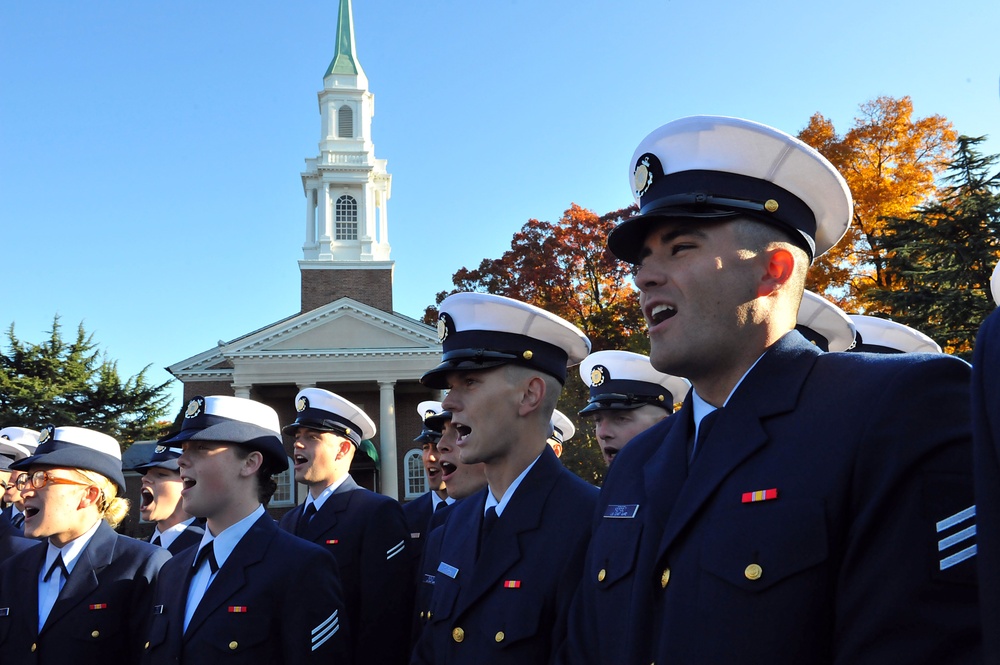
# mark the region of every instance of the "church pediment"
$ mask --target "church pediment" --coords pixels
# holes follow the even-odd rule
[[[312,351],[358,349],[372,349],[427,348],[429,340],[423,335],[414,335],[413,331],[381,317],[375,317],[346,306],[331,313],[327,316],[286,332],[260,346],[260,350],[281,351]],[[436,340],[429,345],[436,345]]]
[[[417,355],[433,357],[441,352],[435,329],[419,321],[394,313],[385,312],[348,298],[341,299],[305,313],[293,316],[228,342],[220,342],[218,346],[168,367],[177,378],[198,376],[204,378],[219,374],[230,374],[235,367],[252,360],[304,359],[376,357],[385,360],[394,357]]]

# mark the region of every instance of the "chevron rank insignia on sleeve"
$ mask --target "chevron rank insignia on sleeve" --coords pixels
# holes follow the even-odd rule
[[[339,618],[338,614],[339,610],[335,610],[329,617],[312,629],[311,634],[311,650],[315,651],[339,631]]]
[[[387,561],[402,552],[405,548],[405,542],[406,541],[402,540],[392,547],[387,550]]]
[[[973,505],[936,523],[936,530],[939,537],[938,544],[938,552],[942,557],[939,562],[939,567],[942,571],[976,555],[977,546],[974,540],[976,533],[976,526],[974,520],[977,508]]]

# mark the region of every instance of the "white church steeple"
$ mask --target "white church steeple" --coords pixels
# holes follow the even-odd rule
[[[390,257],[387,204],[391,193],[391,176],[386,169],[386,160],[376,159],[371,134],[371,123],[374,112],[374,95],[368,90],[368,80],[356,56],[351,0],[340,0],[334,55],[324,77],[324,89],[318,93],[321,126],[318,157],[306,160],[306,171],[301,174],[306,203],[305,241],[303,245],[303,258],[299,263],[303,279],[303,311],[317,299],[306,297],[307,282],[319,280],[327,284],[339,281],[331,275],[310,277],[305,273],[314,271],[367,270],[388,271],[390,304],[392,263]],[[352,293],[342,293],[336,289],[329,297],[346,295],[359,299]]]
[[[374,95],[368,90],[368,81],[357,58],[350,0],[340,0],[334,55],[324,77],[324,89],[318,94],[321,125],[318,157],[307,160],[302,179],[306,200],[306,238],[303,246],[304,262],[354,261],[381,262],[389,261],[387,203],[391,193],[391,176],[386,172],[386,160],[376,159],[371,138],[371,123],[374,112]]]

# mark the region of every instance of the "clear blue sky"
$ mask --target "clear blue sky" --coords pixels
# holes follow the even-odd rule
[[[393,185],[389,216],[397,311],[418,318],[457,269],[503,253],[515,231],[530,217],[554,221],[573,201],[600,214],[632,203],[627,177],[632,150],[649,131],[674,118],[699,112],[743,116],[797,133],[817,111],[847,130],[860,103],[880,95],[912,96],[917,116],[943,114],[965,135],[991,135],[986,150],[1000,154],[1000,59],[996,58],[1000,2],[976,2],[767,2],[552,0],[469,2],[453,0],[354,0],[357,52],[377,101],[372,133],[378,158],[387,159]],[[320,126],[316,96],[333,53],[337,2],[15,2],[0,2],[0,250],[4,277],[0,291],[0,327],[14,322],[20,338],[40,342],[57,312],[70,335],[81,320],[127,376],[150,364],[152,381],[166,381],[168,365],[297,312],[305,206],[299,173],[316,153]]]

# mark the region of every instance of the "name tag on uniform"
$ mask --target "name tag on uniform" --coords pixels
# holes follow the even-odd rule
[[[163,614],[164,605],[155,605],[154,608],[154,614]]]
[[[417,532],[411,532],[410,535],[411,539],[418,539],[421,537],[421,533]]]
[[[610,505],[606,507],[603,517],[606,518],[610,518],[629,519],[634,518],[637,513],[639,506],[638,504],[627,504],[625,505]]]
[[[4,607],[6,608],[0,608],[0,617],[8,616],[9,614],[9,608]]]
[[[459,573],[459,569],[453,566],[442,561],[439,564],[437,571],[453,579],[455,579],[458,573]]]
[[[435,585],[436,576],[429,574],[424,574],[423,578],[423,582],[426,584]]]

